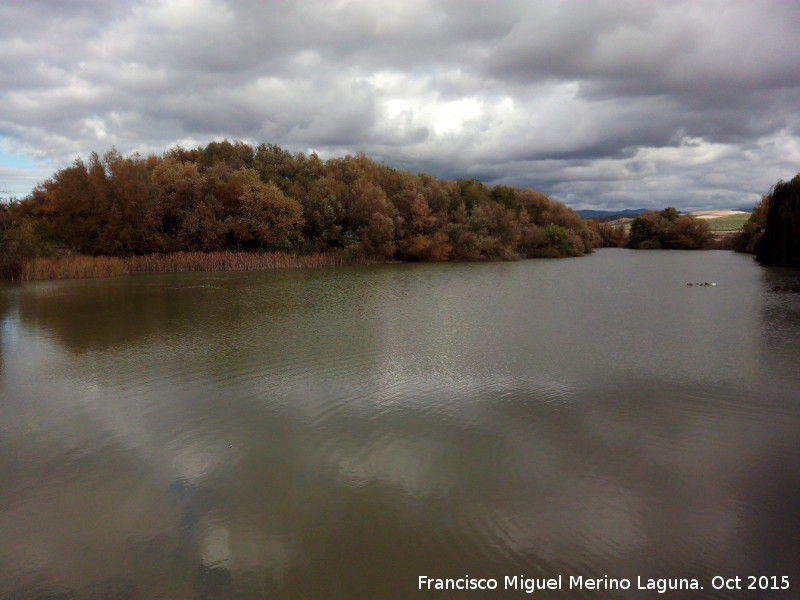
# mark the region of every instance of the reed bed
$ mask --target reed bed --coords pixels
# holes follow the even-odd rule
[[[125,259],[115,257],[99,256],[95,257],[78,255],[79,256],[47,257],[40,257],[29,260],[23,266],[20,280],[47,280],[81,278],[112,277],[130,274],[130,271]]]
[[[304,254],[300,255],[272,252],[180,252],[167,254],[151,254],[124,258],[100,256],[95,257],[82,255],[32,259],[25,264],[21,276],[21,280],[34,280],[107,277],[144,273],[207,271],[234,271],[329,267],[359,264],[375,264],[376,261],[348,257],[341,252]]]
[[[300,255],[272,252],[179,252],[168,254],[154,254],[131,257],[127,260],[131,273],[173,272],[266,270],[292,268],[306,268],[340,266],[347,263],[340,253],[320,253]]]

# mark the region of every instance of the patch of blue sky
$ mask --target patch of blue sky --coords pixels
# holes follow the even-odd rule
[[[1,139],[0,140],[0,165],[8,168],[23,169],[36,169],[37,165],[33,158],[29,156],[23,155],[12,154],[5,151]]]
[[[49,170],[39,161],[30,156],[9,152],[3,138],[0,138],[0,193],[0,200],[4,200],[8,196],[23,197],[29,194],[35,186],[49,175]]]

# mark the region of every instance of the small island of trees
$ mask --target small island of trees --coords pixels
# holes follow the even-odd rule
[[[536,191],[499,185],[490,188],[475,179],[448,181],[385,166],[361,154],[323,161],[315,154],[291,153],[275,145],[222,141],[193,149],[175,148],[159,156],[123,156],[114,150],[74,162],[39,185],[24,199],[0,205],[0,274],[6,278],[36,278],[29,267],[36,261],[53,260],[64,266],[80,257],[114,258],[107,271],[129,272],[146,263],[141,257],[157,255],[229,253],[274,254],[299,257],[318,256],[336,257],[335,264],[383,261],[509,260],[518,258],[579,256],[604,243],[605,226],[583,220],[574,211]]]
[[[710,227],[704,220],[695,218],[689,215],[681,214],[673,207],[669,207],[661,211],[646,211],[632,220],[628,237],[627,247],[635,249],[701,249],[707,245],[710,237]]]

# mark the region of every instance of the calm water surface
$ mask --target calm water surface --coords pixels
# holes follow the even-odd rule
[[[247,273],[184,274],[0,285],[0,598],[272,598],[305,599],[531,597],[522,590],[503,590],[505,576],[564,577],[564,590],[534,592],[544,598],[799,598],[800,577],[800,294],[775,292],[774,286],[800,285],[800,271],[760,269],[750,257],[724,252],[645,252],[607,250],[579,259],[491,264],[427,264]],[[418,591],[419,575],[439,578],[488,577],[499,580],[497,593]],[[788,576],[789,591],[712,590],[716,577]],[[694,592],[637,591],[637,578],[697,578],[705,590]],[[629,591],[568,590],[567,576],[630,578]],[[684,285],[715,281],[713,288]]]

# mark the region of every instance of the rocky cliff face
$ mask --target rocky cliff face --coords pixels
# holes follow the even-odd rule
[[[775,185],[770,196],[766,230],[763,236],[757,243],[755,249],[757,259],[762,265],[800,267],[800,173],[788,182],[780,182]]]

